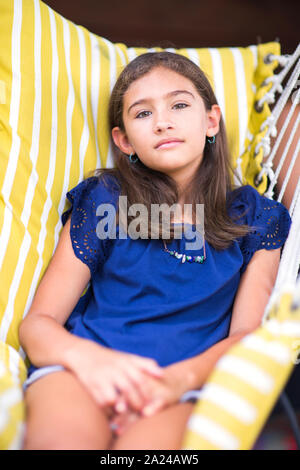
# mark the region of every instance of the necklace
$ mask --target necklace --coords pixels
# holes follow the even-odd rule
[[[203,251],[204,255],[202,256],[192,256],[180,253],[174,250],[168,250],[166,244],[165,240],[163,240],[164,246],[164,251],[168,253],[176,258],[181,260],[181,263],[185,263],[187,261],[191,263],[194,262],[203,264],[202,263],[205,261],[206,257],[205,243],[204,236],[203,237]]]

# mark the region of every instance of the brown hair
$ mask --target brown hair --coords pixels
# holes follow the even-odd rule
[[[233,219],[229,217],[227,210],[228,197],[234,188],[231,183],[229,169],[234,173],[230,160],[224,123],[221,116],[220,129],[214,144],[206,144],[204,149],[203,158],[197,170],[191,183],[185,193],[185,203],[193,204],[193,216],[195,217],[196,204],[204,204],[205,239],[217,250],[222,250],[229,247],[233,240],[246,234],[251,230],[249,226],[234,223]],[[209,82],[202,70],[190,60],[183,56],[169,52],[156,52],[140,55],[127,65],[120,75],[112,91],[109,106],[109,123],[111,131],[116,126],[125,131],[123,120],[123,97],[131,84],[157,67],[163,67],[174,71],[190,80],[194,85],[204,102],[206,110],[210,110],[217,101]],[[166,174],[146,167],[140,160],[136,163],[131,163],[127,155],[121,152],[113,143],[114,149],[115,169],[96,169],[96,176],[110,174],[116,177],[120,186],[120,195],[126,195],[128,207],[132,204],[139,203],[147,206],[149,217],[151,212],[151,204],[166,204],[170,207],[178,201],[178,189],[175,181]],[[151,224],[149,223],[148,238],[151,238]],[[174,231],[171,230],[170,239],[174,238]],[[128,224],[133,217],[128,216]],[[161,238],[162,231],[158,230]]]

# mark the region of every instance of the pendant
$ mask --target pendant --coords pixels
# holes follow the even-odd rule
[[[205,248],[205,244],[204,247],[204,256],[192,256],[180,253],[174,250],[169,250],[167,249],[165,241],[163,241],[164,245],[164,251],[168,253],[172,256],[182,261],[181,262],[181,263],[185,263],[187,261],[191,263],[193,262],[200,263],[202,264],[205,260],[206,259]]]

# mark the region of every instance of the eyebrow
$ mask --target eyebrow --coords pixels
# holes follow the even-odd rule
[[[187,94],[191,96],[195,99],[194,95],[190,92],[186,90],[176,90],[171,92],[170,92],[165,95],[164,94],[164,98],[168,98],[172,96],[175,96],[179,94]],[[129,114],[130,110],[135,106],[146,103],[152,100],[150,99],[152,98],[143,98],[145,99],[141,99],[133,103],[128,109],[127,114]]]

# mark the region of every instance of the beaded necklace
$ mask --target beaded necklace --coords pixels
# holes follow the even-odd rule
[[[181,263],[185,263],[187,261],[191,263],[193,262],[200,263],[204,263],[206,256],[205,244],[204,235],[203,237],[203,251],[204,255],[202,256],[192,256],[180,253],[174,250],[168,250],[166,244],[165,240],[163,240],[164,246],[164,251],[168,253],[178,259],[181,260]]]

